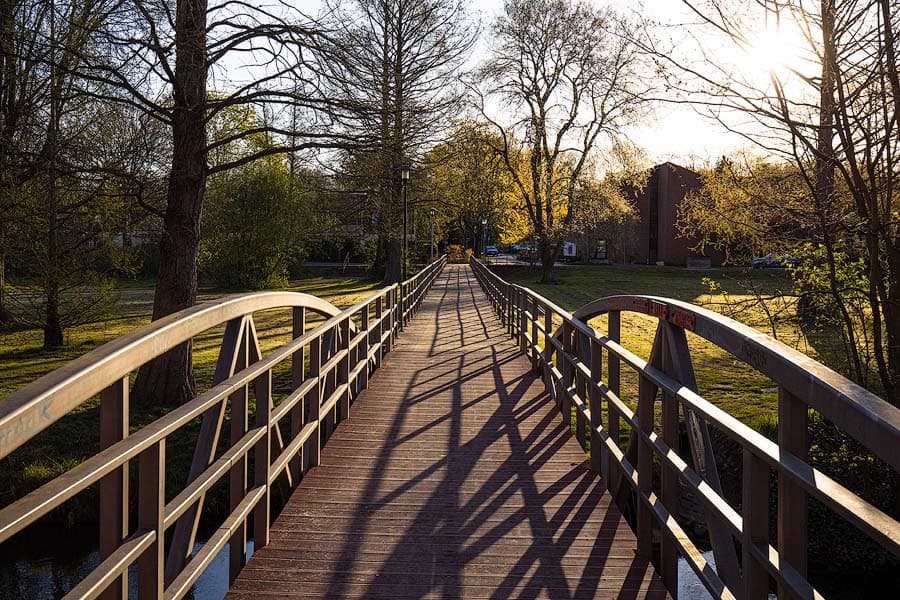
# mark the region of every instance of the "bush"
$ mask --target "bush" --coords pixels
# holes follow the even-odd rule
[[[310,219],[307,198],[297,188],[286,168],[276,160],[258,162],[222,177],[212,187],[204,218],[204,234],[201,246],[201,272],[219,285],[233,289],[259,289],[286,286],[289,267],[303,257],[303,245]]]
[[[474,254],[473,250],[468,248],[464,249],[461,245],[451,245],[447,247],[447,253],[449,262],[455,264],[468,264],[470,257]]]

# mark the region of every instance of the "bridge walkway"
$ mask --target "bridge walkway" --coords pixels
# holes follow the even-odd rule
[[[352,407],[350,419],[340,424],[322,451],[321,464],[306,475],[271,528],[270,543],[252,556],[227,595],[230,600],[265,600],[275,598],[665,598],[668,594],[650,564],[635,555],[636,539],[588,464],[580,447],[561,420],[543,385],[498,321],[468,266],[448,265],[380,368]]]

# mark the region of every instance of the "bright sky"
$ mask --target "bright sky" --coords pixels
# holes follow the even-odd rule
[[[725,129],[722,125],[700,114],[693,108],[684,104],[665,104],[655,108],[651,116],[643,122],[628,128],[626,132],[630,140],[645,150],[655,164],[667,160],[687,166],[698,166],[713,162],[722,155],[747,149],[750,145],[746,139]],[[697,18],[678,0],[590,0],[598,5],[610,5],[625,13],[637,13],[656,22],[673,24],[697,22]],[[767,69],[775,67],[789,52],[789,45],[769,32],[762,31],[759,39],[745,56],[731,59],[746,67],[750,77],[766,77]],[[502,11],[503,0],[472,0],[471,7],[481,15],[480,21],[486,31],[495,15]],[[308,14],[315,14],[321,0],[294,0],[297,7]],[[486,43],[484,36],[473,57],[473,65],[486,56]],[[690,27],[691,33],[696,33],[697,27]]]

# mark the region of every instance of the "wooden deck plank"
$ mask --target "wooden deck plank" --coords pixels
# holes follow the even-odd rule
[[[230,600],[266,600],[276,598],[667,598],[667,592],[647,562],[635,556],[636,539],[585,459],[585,455],[558,416],[541,383],[503,329],[467,267],[448,265],[421,309],[351,409],[351,418],[339,426],[322,451],[321,464],[307,474],[271,528],[271,544],[253,555],[228,594]]]

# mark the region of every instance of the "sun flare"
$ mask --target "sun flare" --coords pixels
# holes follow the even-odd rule
[[[781,18],[778,23],[769,23],[762,26],[759,35],[751,41],[747,50],[747,58],[748,66],[763,73],[767,76],[773,74],[782,76],[792,72],[802,73],[808,71],[813,63],[810,59],[810,49],[805,36],[803,32],[792,18]]]

